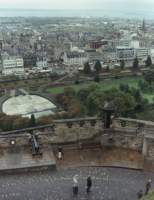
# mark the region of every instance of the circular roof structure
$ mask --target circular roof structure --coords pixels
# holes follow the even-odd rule
[[[2,110],[5,114],[10,115],[21,115],[24,117],[30,117],[33,113],[37,118],[39,117],[52,114],[54,113],[54,109],[56,109],[56,107],[52,102],[45,98],[37,95],[21,95],[17,96],[11,97],[5,101],[2,105]]]

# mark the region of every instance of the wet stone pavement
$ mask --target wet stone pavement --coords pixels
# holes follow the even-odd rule
[[[71,169],[56,171],[31,172],[27,173],[13,174],[8,174],[0,175],[0,200],[63,200],[137,200],[137,193],[140,189],[144,189],[146,181],[150,178],[152,179],[152,187],[154,190],[154,173],[150,173],[141,171],[131,170],[116,168],[108,168],[86,167]],[[72,178],[75,174],[79,174],[79,193],[77,197],[73,197],[72,190],[72,185],[73,183]],[[87,196],[86,191],[86,179],[88,175],[91,175],[93,181],[93,185],[92,190]]]

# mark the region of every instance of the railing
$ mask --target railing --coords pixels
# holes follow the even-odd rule
[[[45,131],[44,130],[49,128],[53,133],[54,131],[54,129],[57,124],[63,124],[63,123],[67,125],[70,129],[72,125],[73,127],[73,123],[78,123],[82,126],[83,125],[82,122],[95,122],[99,119],[95,117],[88,117],[86,118],[83,118],[69,119],[55,120],[54,119],[52,124],[38,126],[27,128],[16,130],[4,132],[0,132],[0,137],[15,135],[18,136],[16,135],[21,135],[29,133],[32,133],[34,131],[43,131],[43,133],[40,132],[39,135],[44,134],[45,134]],[[48,130],[46,134],[50,133],[49,132]]]

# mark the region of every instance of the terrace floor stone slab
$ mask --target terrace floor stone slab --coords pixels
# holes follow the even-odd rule
[[[56,163],[55,158],[51,149],[52,148],[44,148],[42,154],[43,155],[32,156],[31,150],[30,147],[21,147],[17,146],[19,147],[5,148],[1,148],[0,151],[0,171],[9,171],[18,170],[22,169],[29,170],[33,168],[50,167],[55,167],[56,165]]]

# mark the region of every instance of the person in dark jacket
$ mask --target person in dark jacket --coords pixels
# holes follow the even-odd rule
[[[143,190],[140,190],[137,194],[138,199],[141,199],[143,196]]]
[[[92,186],[92,180],[90,176],[87,178],[87,193],[89,193]]]
[[[151,180],[150,178],[146,184],[145,195],[147,195],[148,194],[150,189],[151,189]]]

